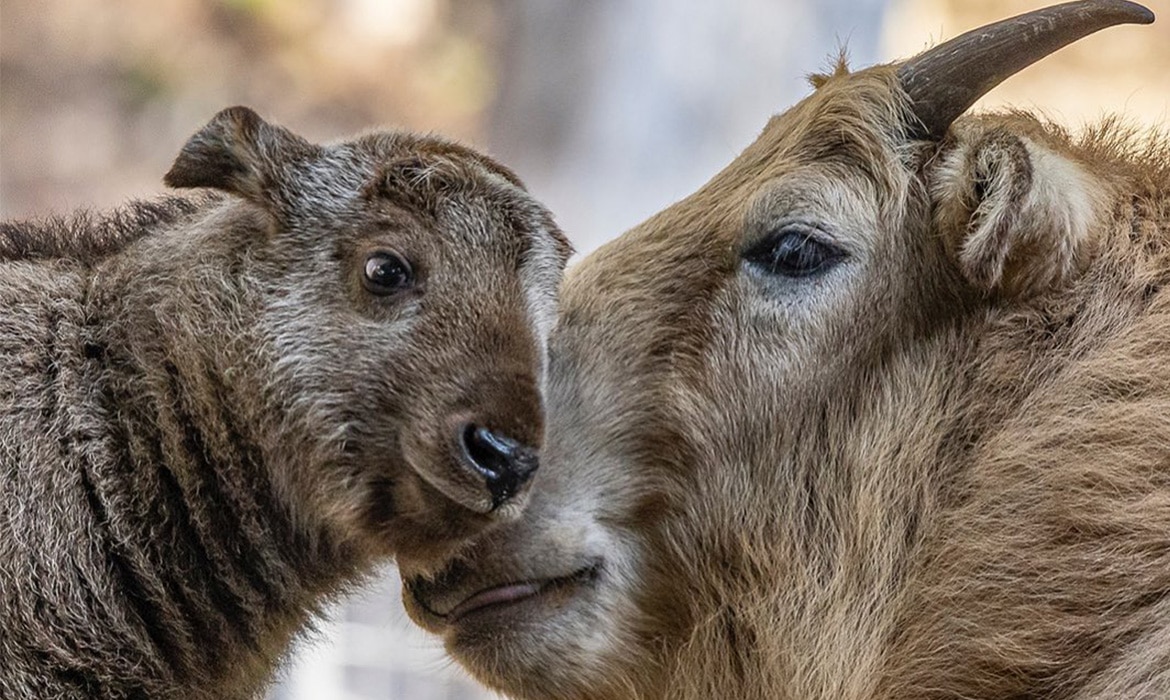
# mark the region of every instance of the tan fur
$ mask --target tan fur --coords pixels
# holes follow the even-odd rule
[[[1170,289],[1170,144],[1109,121],[1077,138],[1023,113],[961,117],[941,144],[906,140],[907,105],[890,66],[820,78],[818,91],[770,123],[756,142],[698,192],[640,225],[570,270],[552,343],[546,462],[524,518],[490,534],[439,575],[402,561],[411,612],[478,678],[519,698],[813,699],[1170,697]],[[762,235],[789,220],[812,221],[849,254],[843,263],[816,277],[793,280],[763,274],[739,256]],[[452,619],[448,611],[471,592],[509,581],[544,580],[584,571],[529,600]]]

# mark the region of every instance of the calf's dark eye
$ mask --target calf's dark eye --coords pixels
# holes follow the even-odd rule
[[[820,239],[811,227],[798,224],[790,224],[771,232],[747,247],[741,255],[745,261],[770,274],[792,277],[806,277],[826,271],[845,258],[845,252],[835,246]]]
[[[363,283],[366,289],[375,295],[390,295],[411,288],[414,284],[414,274],[408,262],[394,252],[380,251],[369,254],[365,260],[363,272]]]

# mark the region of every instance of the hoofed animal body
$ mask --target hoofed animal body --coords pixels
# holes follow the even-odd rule
[[[1152,21],[1149,11],[1127,2],[1091,0],[1054,7],[978,30],[901,63],[817,78],[815,93],[771,121],[757,141],[702,189],[599,250],[568,273],[551,351],[544,469],[522,519],[489,533],[443,568],[400,560],[412,615],[480,679],[519,698],[821,699],[826,698],[1170,698],[1170,147],[1165,138],[1126,130],[1113,120],[1076,137],[1024,113],[960,116],[1001,79],[1072,40],[1113,23]]]
[[[263,688],[286,648],[323,602],[359,582],[374,564],[399,551],[439,555],[472,533],[519,511],[540,439],[544,339],[552,322],[556,286],[569,249],[548,213],[526,194],[512,173],[481,155],[443,140],[379,132],[331,146],[315,146],[241,108],[226,109],[188,143],[166,180],[177,187],[207,186],[228,192],[134,204],[110,215],[2,225],[0,240],[0,698],[244,698]]]

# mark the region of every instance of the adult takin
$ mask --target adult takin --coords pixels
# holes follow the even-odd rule
[[[976,99],[1002,80],[1069,42],[1112,24],[1152,22],[1148,9],[1120,0],[1087,0],[1044,9],[973,31],[900,63],[819,77],[812,95],[772,120],[756,141],[698,192],[644,222],[569,271],[553,336],[542,472],[522,518],[487,534],[444,567],[400,561],[412,617],[444,638],[448,650],[481,680],[520,699],[1170,698],[1170,142],[1108,121],[1077,136],[1023,112],[963,116]]]
[[[290,641],[324,602],[357,583],[375,564],[396,553],[441,557],[475,532],[521,511],[541,440],[545,340],[554,319],[556,286],[571,249],[548,212],[530,197],[512,172],[471,149],[431,137],[377,131],[337,145],[318,146],[237,106],[221,112],[183,147],[165,181],[175,187],[211,190],[126,207],[109,214],[3,224],[0,239],[0,698],[244,698],[260,692]]]

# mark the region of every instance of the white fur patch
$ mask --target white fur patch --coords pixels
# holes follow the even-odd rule
[[[1002,130],[970,133],[969,137],[941,159],[931,190],[936,204],[935,224],[967,279],[979,288],[1011,296],[1026,296],[1060,284],[1075,276],[1089,258],[1108,194],[1106,187],[1075,161],[1025,136]]]

